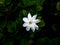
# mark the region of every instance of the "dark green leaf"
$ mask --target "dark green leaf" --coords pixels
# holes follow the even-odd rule
[[[40,11],[44,8],[42,6],[38,5],[36,7],[36,11]]]
[[[26,39],[22,39],[20,43],[20,45],[28,45],[28,41]]]
[[[39,22],[39,27],[44,27],[45,25],[45,23],[42,19],[40,23]]]
[[[10,41],[9,39],[4,45],[13,45],[13,40]]]
[[[58,24],[54,24],[53,26],[52,24],[52,29],[57,32],[57,31],[60,32],[60,25]]]
[[[5,0],[5,4],[8,5],[11,3],[11,0]]]
[[[38,4],[42,6],[45,0],[36,0],[37,6]]]
[[[46,45],[48,41],[48,38],[44,37],[46,38],[39,38],[37,41],[36,45]]]
[[[35,0],[23,0],[24,5],[26,6],[30,6],[34,4],[35,4]]]
[[[1,14],[0,12],[0,16],[3,16],[2,12]]]
[[[54,38],[53,40],[52,38],[52,43],[55,45],[60,45],[60,38]]]
[[[9,23],[7,27],[8,27],[8,32],[14,32],[16,28],[16,22],[12,22],[11,24]]]
[[[0,33],[0,39],[4,36],[2,35],[4,34]]]
[[[25,16],[27,15],[27,11],[26,10],[22,10],[22,15]]]
[[[1,21],[0,24],[0,28],[4,28],[5,27],[7,22],[6,23],[6,19],[5,21]]]

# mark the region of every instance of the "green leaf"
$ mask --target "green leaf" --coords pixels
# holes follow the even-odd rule
[[[54,45],[60,45],[60,38],[55,38],[50,41],[52,41]]]
[[[0,12],[0,16],[3,16],[2,12],[1,14]]]
[[[4,36],[2,35],[4,34],[0,33],[0,39]]]
[[[36,5],[37,4],[42,5],[45,0],[23,0],[23,2],[25,6],[29,6]]]
[[[50,40],[48,40],[47,45],[54,45],[52,41]]]
[[[36,0],[36,6],[37,4],[36,9],[36,11],[40,11],[44,8],[42,6],[45,0]]]
[[[17,19],[16,18],[16,22],[19,27],[23,26],[22,25],[22,18],[21,17]]]
[[[0,0],[0,6],[2,6],[3,5],[5,0]]]
[[[7,40],[7,42],[3,45],[13,45],[13,40]]]
[[[41,20],[42,18],[39,13],[39,16],[37,18]]]
[[[57,10],[60,10],[60,2],[57,2],[57,7],[56,5]]]
[[[20,2],[16,4],[18,5],[16,6],[24,8],[23,3],[22,5],[22,1],[18,1]]]
[[[53,26],[52,24],[52,29],[56,32],[60,32],[60,25],[58,24],[54,24]]]
[[[27,15],[27,11],[26,10],[22,10],[22,15],[25,16]]]
[[[42,6],[45,0],[36,0],[37,6],[38,4]]]
[[[28,41],[26,39],[22,39],[20,43],[20,45],[28,45]]]
[[[39,38],[36,42],[37,45],[60,45],[60,38],[57,38],[49,39],[46,37],[42,38]]]
[[[41,21],[38,25],[40,26],[38,27],[44,27],[45,25],[45,23],[42,19]]]
[[[35,4],[35,0],[23,0],[24,6],[30,6],[34,4]]]
[[[8,32],[14,32],[16,28],[16,22],[13,22],[9,23],[7,27],[8,27]]]
[[[0,32],[2,32],[2,28],[0,26]]]
[[[36,9],[38,11],[40,11],[44,8],[42,6],[38,5],[37,4]]]
[[[6,23],[6,19],[5,21],[1,21],[0,24],[0,28],[4,28],[5,27],[7,22]]]
[[[46,45],[48,41],[48,38],[44,37],[45,38],[40,38],[36,41],[36,45]]]
[[[11,2],[11,0],[5,0],[5,5],[9,5]]]

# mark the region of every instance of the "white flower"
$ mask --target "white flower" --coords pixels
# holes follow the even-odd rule
[[[40,22],[40,20],[35,18],[38,16],[36,15],[35,15],[32,17],[30,13],[28,13],[28,17],[24,17],[23,20],[25,23],[24,22],[23,27],[26,27],[26,30],[29,31],[31,27],[31,29],[34,33],[35,29],[38,30],[38,26],[35,24]]]

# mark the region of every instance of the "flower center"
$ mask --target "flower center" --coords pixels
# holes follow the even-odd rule
[[[29,23],[30,24],[32,24],[31,20]]]

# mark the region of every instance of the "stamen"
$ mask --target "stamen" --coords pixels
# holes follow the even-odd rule
[[[29,23],[30,24],[32,24],[31,20]]]

